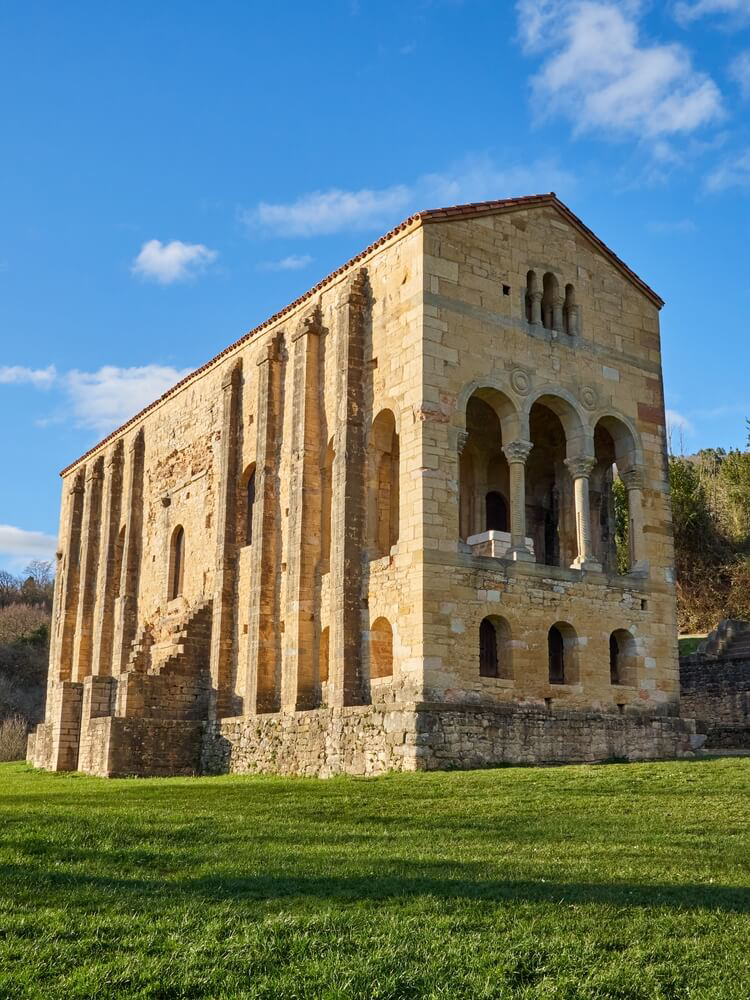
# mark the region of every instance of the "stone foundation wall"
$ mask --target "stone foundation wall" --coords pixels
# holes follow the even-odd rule
[[[392,770],[401,771],[477,768],[501,764],[582,763],[618,758],[636,760],[688,756],[697,745],[694,721],[671,716],[657,716],[643,712],[607,713],[543,710],[536,707],[502,706],[445,706],[437,703],[394,707],[372,706],[230,719],[205,724],[201,773],[262,773],[327,777],[339,773],[374,775]]]
[[[82,742],[78,769],[102,777],[144,777],[191,776],[199,773],[202,729],[201,722],[113,717],[91,719]]]
[[[681,711],[683,715],[697,719],[707,734],[706,747],[742,747],[750,745],[750,659],[705,658],[695,654],[680,660]]]

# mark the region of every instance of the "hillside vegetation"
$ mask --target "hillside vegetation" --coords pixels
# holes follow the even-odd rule
[[[719,448],[703,450],[692,456],[670,456],[669,466],[675,539],[679,623],[681,632],[709,631],[723,618],[750,618],[750,451],[725,451]]]
[[[32,772],[23,764],[0,765],[0,996],[17,1000],[117,998],[220,998],[363,1000],[534,998],[540,1000],[736,1000],[750,995],[750,759],[480,771],[327,780],[238,777],[104,781],[81,776]]]

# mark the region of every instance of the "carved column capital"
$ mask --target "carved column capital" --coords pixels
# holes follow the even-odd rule
[[[469,432],[466,430],[457,430],[456,441],[458,454],[461,456],[469,440]]]
[[[533,443],[522,439],[518,439],[503,446],[502,450],[510,464],[518,463],[524,465],[533,447]]]
[[[575,456],[564,460],[573,480],[581,478],[588,478],[596,463],[596,459],[589,456]]]
[[[618,469],[618,473],[624,484],[627,490],[639,489],[643,489],[643,478],[642,471],[636,467],[629,467],[631,468]]]

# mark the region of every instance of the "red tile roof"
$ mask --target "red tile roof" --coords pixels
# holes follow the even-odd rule
[[[425,223],[474,218],[519,208],[552,206],[583,234],[635,285],[660,309],[664,304],[663,300],[572,212],[554,193],[542,194],[465,204],[421,211],[407,218],[292,302],[235,341],[202,366],[196,369],[61,471],[62,476],[132,425],[194,378],[213,366],[219,360],[321,291],[335,279],[389,241],[409,229]]]

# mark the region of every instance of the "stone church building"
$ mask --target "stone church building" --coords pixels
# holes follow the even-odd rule
[[[673,559],[659,332],[660,298],[551,193],[435,210],[412,216],[307,293],[202,366],[64,471],[46,718],[29,740],[29,759],[41,767],[109,775],[256,771],[319,775],[542,762],[671,756],[691,752],[695,723],[680,718]],[[615,549],[618,511],[630,554]]]

